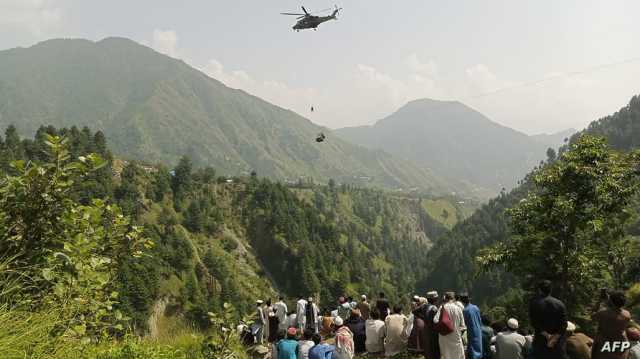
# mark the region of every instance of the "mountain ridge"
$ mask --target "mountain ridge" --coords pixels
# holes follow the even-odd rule
[[[553,144],[557,137],[541,137],[534,139],[526,134],[493,121],[478,111],[458,101],[443,101],[428,99],[420,99],[409,102],[393,113],[371,125],[337,129],[336,133],[347,140],[371,148],[381,149],[393,154],[412,161],[458,181],[465,180],[479,186],[491,189],[497,193],[503,188],[509,189],[543,158],[547,147],[559,147],[562,143]]]
[[[59,127],[86,126],[103,131],[112,144],[116,155],[132,159],[173,164],[184,154],[191,156],[197,164],[213,166],[222,173],[231,175],[248,174],[251,170],[272,178],[296,180],[301,177],[324,181],[333,178],[341,182],[406,189],[416,187],[428,192],[447,194],[455,191],[473,193],[473,189],[462,183],[452,183],[423,168],[379,150],[370,150],[339,139],[328,129],[319,126],[292,111],[269,103],[244,91],[230,88],[180,60],[168,57],[128,39],[114,37],[96,41],[77,39],[57,39],[44,41],[30,47],[0,51],[0,127],[15,123],[20,133],[31,136],[39,126],[52,125]],[[325,132],[329,138],[323,144],[315,143],[317,132]]]

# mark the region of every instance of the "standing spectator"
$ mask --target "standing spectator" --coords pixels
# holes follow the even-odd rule
[[[286,326],[287,330],[292,327],[296,327],[298,322],[297,320],[297,316],[295,312],[291,311],[287,317],[287,322]]]
[[[336,317],[334,320],[335,340],[336,348],[336,359],[352,359],[354,355],[354,346],[353,335],[349,328],[344,325],[344,320],[340,317]]]
[[[299,345],[296,339],[297,331],[293,326],[287,330],[287,335],[285,339],[279,341],[277,347],[277,359],[297,359],[297,354]]]
[[[306,323],[306,316],[307,300],[302,296],[300,296],[299,299],[296,304],[296,309],[297,327],[301,332],[304,331]]]
[[[319,310],[317,306],[314,301],[313,297],[309,297],[307,303],[305,310],[306,322],[306,329],[311,329],[315,333],[319,333],[319,317],[318,319]]]
[[[268,324],[269,329],[268,342],[271,343],[275,342],[279,330],[279,320],[277,316],[276,308],[272,306],[271,312],[270,310],[267,314],[267,318]]]
[[[370,315],[371,310],[371,306],[367,300],[367,296],[362,294],[360,303],[358,303],[357,308],[360,312],[363,320],[368,320]]]
[[[407,337],[405,334],[405,329],[408,324],[408,320],[402,313],[402,308],[396,305],[393,309],[393,313],[385,318],[385,340],[384,344],[385,348],[385,357],[391,357],[406,350],[407,344]]]
[[[482,339],[482,322],[479,308],[475,305],[470,303],[470,299],[468,293],[460,293],[460,299],[464,306],[463,314],[466,328],[467,328],[467,348],[466,355],[467,359],[481,359],[483,354]]]
[[[532,351],[533,335],[532,335],[530,330],[524,329],[520,329],[519,333],[524,336],[526,341],[525,346],[525,351],[527,359],[532,357]]]
[[[287,319],[288,309],[283,297],[281,295],[278,302],[274,305],[275,309],[275,313],[278,321],[278,329],[281,330],[285,330],[288,328],[287,323]]]
[[[465,328],[462,308],[455,302],[455,292],[446,292],[444,298],[444,303],[440,308],[434,318],[434,322],[439,322],[446,312],[449,319],[452,325],[453,331],[450,333],[445,335],[439,334],[439,345],[441,353],[443,359],[465,359],[465,351],[462,339],[462,335]]]
[[[551,282],[547,280],[538,283],[538,296],[531,301],[529,308],[530,321],[534,329],[534,337],[532,345],[533,355],[534,359],[562,359],[566,358],[565,342],[566,338],[567,314],[566,308],[563,302],[551,295]]]
[[[333,359],[337,358],[336,350],[334,346],[321,343],[322,337],[318,334],[313,334],[312,339],[315,345],[309,351],[309,359]]]
[[[566,349],[569,359],[591,359],[591,353],[593,344],[593,340],[589,337],[582,333],[577,333],[575,324],[571,322],[567,322],[567,330]]]
[[[278,330],[275,340],[272,345],[272,350],[271,357],[275,359],[279,359],[278,352],[278,346],[280,342],[286,338],[286,331],[282,330]]]
[[[491,322],[488,316],[482,314],[481,318],[482,324],[482,347],[483,351],[482,358],[485,359],[492,359],[491,343],[492,337],[496,336],[492,327],[490,326]]]
[[[523,335],[522,335],[517,332],[519,325],[518,320],[512,318],[507,321],[507,329],[504,331],[497,334],[496,339],[496,350],[495,359],[523,359],[525,356],[525,348],[526,340]]]
[[[640,329],[633,327],[631,327],[626,330],[627,337],[630,343],[629,358],[627,359],[640,359]]]
[[[344,296],[340,296],[338,300],[338,305],[337,316],[341,317],[343,320],[348,318],[350,314],[351,308],[350,304]]]
[[[376,309],[370,313],[370,317],[365,323],[366,331],[365,335],[366,335],[365,347],[367,352],[370,354],[381,354],[384,350],[385,324],[381,319],[380,321],[380,316]]]
[[[273,312],[273,308],[272,304],[271,299],[267,299],[264,306],[263,310],[265,318],[264,330],[264,334],[263,337],[266,337],[268,342],[272,342],[271,341],[272,336],[274,336],[271,332],[271,322],[270,317],[272,316]]]
[[[357,305],[358,303],[352,298],[354,297],[349,296],[348,299],[349,305],[351,308],[352,309],[357,309]]]
[[[379,297],[376,302],[376,308],[378,311],[380,315],[380,319],[384,321],[389,314],[389,310],[390,306],[388,301],[385,297],[385,295],[382,291],[380,294],[379,292]]]
[[[626,330],[630,326],[631,317],[630,313],[623,308],[625,304],[626,300],[624,292],[620,291],[614,291],[608,294],[604,290],[597,306],[599,307],[601,301],[608,298],[608,308],[597,311],[592,317],[592,320],[597,323],[597,333],[595,337],[592,355],[592,359],[626,359],[628,356],[628,349],[623,352],[603,352],[602,348],[605,343],[619,341],[627,341]]]
[[[440,359],[439,339],[439,335],[435,329],[434,319],[438,311],[438,291],[431,291],[427,293],[427,317],[425,325],[424,345],[423,343],[425,359]]]
[[[428,314],[427,309],[428,304],[426,298],[422,297],[414,298],[412,314],[413,316],[413,323],[408,342],[409,350],[418,353],[424,353],[424,342],[426,327],[426,322]]]
[[[353,309],[350,316],[345,322],[345,325],[349,328],[353,335],[354,345],[354,349],[356,354],[364,353],[366,350],[365,344],[366,340],[366,327],[365,320],[361,316],[360,312],[356,309]]]
[[[312,341],[312,337],[315,333],[310,329],[306,329],[303,334],[301,339],[298,342],[298,359],[309,359],[309,350],[316,344]]]
[[[254,328],[255,336],[257,344],[262,344],[264,339],[265,326],[266,322],[266,318],[265,311],[262,305],[265,303],[261,300],[256,300],[257,308],[257,318],[254,324]]]
[[[320,333],[322,337],[326,337],[330,335],[332,331],[332,329],[334,318],[331,314],[329,309],[325,309],[324,314],[321,318]]]

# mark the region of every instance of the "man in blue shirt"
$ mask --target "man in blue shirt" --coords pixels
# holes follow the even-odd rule
[[[468,342],[467,347],[467,359],[481,359],[483,354],[482,341],[482,324],[480,310],[476,305],[470,303],[469,295],[466,293],[461,293],[460,299],[464,306],[463,314],[466,328],[467,328],[467,338]]]
[[[295,327],[290,327],[287,331],[287,338],[280,341],[277,346],[278,355],[277,359],[297,359],[298,346],[299,346],[298,342],[296,339],[297,331]]]
[[[309,359],[335,359],[336,357],[335,350],[335,346],[325,344],[321,344],[321,336],[318,334],[314,334],[312,339],[315,344],[316,345],[309,350]]]

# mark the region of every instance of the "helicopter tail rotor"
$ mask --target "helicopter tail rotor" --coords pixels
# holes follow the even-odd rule
[[[340,10],[342,10],[342,8],[338,8],[336,4],[335,6],[335,9],[332,14],[332,17],[336,19],[337,19],[337,16]]]

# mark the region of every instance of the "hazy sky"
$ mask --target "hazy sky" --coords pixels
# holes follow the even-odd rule
[[[97,40],[110,36],[124,36],[153,47],[160,52],[182,59],[232,87],[244,89],[283,107],[290,108],[318,123],[332,128],[372,123],[389,114],[408,101],[416,98],[455,99],[470,105],[500,123],[528,133],[551,132],[571,127],[578,128],[625,105],[633,94],[640,94],[640,26],[638,20],[640,0],[538,0],[532,1],[495,0],[439,1],[417,0],[343,0],[337,4],[344,8],[338,21],[323,24],[317,31],[292,32],[293,17],[278,15],[283,11],[297,11],[302,4],[311,11],[333,7],[335,0],[184,0],[0,0],[0,49],[30,46],[39,41],[56,37],[79,37]],[[309,110],[312,104],[317,109],[312,115]]]

